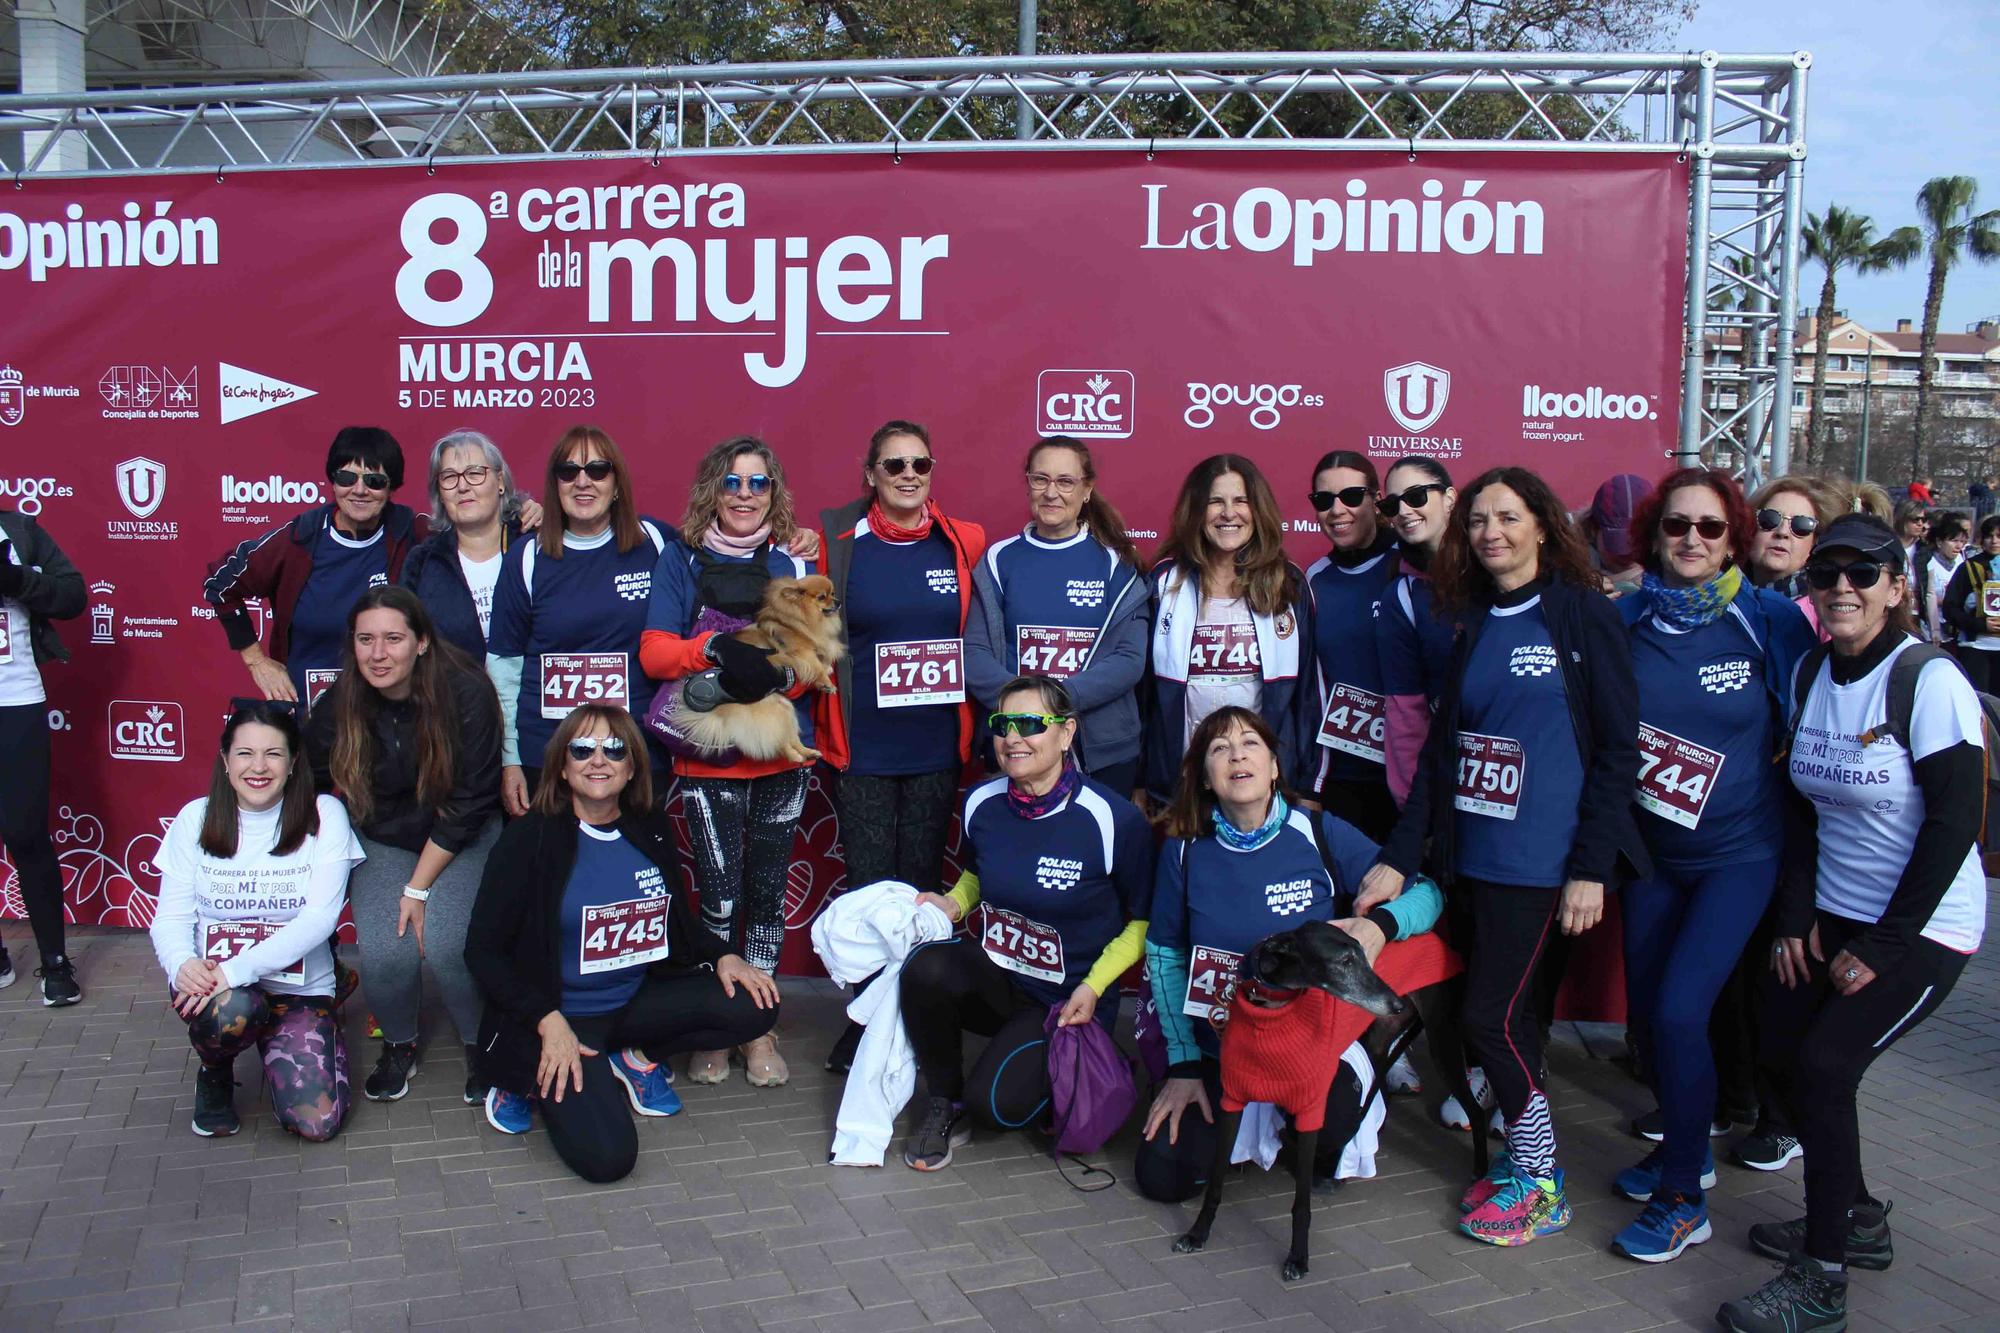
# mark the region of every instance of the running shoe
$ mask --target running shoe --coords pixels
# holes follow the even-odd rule
[[[1893,1204],[1859,1204],[1852,1210],[1849,1231],[1845,1243],[1847,1264],[1853,1268],[1886,1272],[1893,1263],[1893,1245],[1887,1218]],[[1756,1224],[1750,1228],[1749,1239],[1752,1249],[1767,1257],[1784,1260],[1803,1251],[1807,1224],[1803,1217],[1789,1222]]]
[[[1803,1156],[1802,1147],[1796,1137],[1771,1129],[1760,1127],[1734,1147],[1728,1155],[1735,1164],[1758,1171],[1777,1171]]]
[[[233,1105],[233,1092],[236,1086],[230,1065],[209,1066],[204,1064],[198,1071],[195,1104],[191,1126],[193,1133],[201,1137],[230,1136],[239,1132],[242,1123]]]
[[[630,1049],[611,1052],[608,1063],[613,1075],[625,1089],[635,1112],[643,1116],[656,1117],[672,1116],[683,1109],[683,1102],[668,1084],[662,1062],[646,1062],[641,1053]]]
[[[962,1104],[943,1097],[931,1097],[928,1101],[926,1115],[903,1155],[905,1163],[913,1169],[924,1171],[942,1170],[950,1165],[955,1149],[968,1145],[973,1135]]]
[[[1439,1121],[1447,1128],[1469,1131],[1471,1126],[1470,1116],[1455,1094],[1447,1097],[1438,1112]],[[1468,1083],[1473,1096],[1482,1109],[1495,1108],[1495,1099],[1482,1067],[1474,1065],[1467,1069]]]
[[[492,1087],[487,1092],[484,1103],[485,1118],[492,1127],[501,1132],[512,1135],[526,1134],[532,1126],[532,1103],[529,1098]]]
[[[1651,1199],[1659,1187],[1663,1170],[1664,1148],[1655,1148],[1640,1162],[1619,1173],[1612,1184],[1615,1192],[1636,1202],[1645,1202]],[[1700,1185],[1705,1190],[1714,1188],[1718,1181],[1712,1150],[1705,1150]]]
[[[0,990],[13,985],[18,978],[10,955],[4,946],[0,946]]]
[[[479,1105],[483,1103],[489,1087],[487,1080],[479,1073],[479,1061],[477,1048],[472,1045],[465,1045],[467,1076],[463,1092],[463,1101],[468,1105]]]
[[[1844,1330],[1848,1327],[1846,1307],[1847,1273],[1826,1271],[1819,1262],[1801,1254],[1789,1259],[1776,1277],[1745,1298],[1725,1302],[1716,1313],[1719,1326],[1734,1333],[1812,1333],[1816,1330]]]
[[[418,1066],[418,1045],[413,1041],[408,1043],[384,1042],[378,1061],[365,1082],[364,1093],[368,1099],[376,1101],[392,1101],[402,1099],[409,1092],[409,1080]]]
[[[1662,1263],[1676,1259],[1688,1246],[1708,1241],[1713,1235],[1703,1198],[1675,1194],[1649,1201],[1638,1218],[1616,1235],[1612,1242],[1613,1250],[1639,1262]]]
[[[865,1031],[863,1025],[849,1021],[842,1033],[831,1049],[824,1064],[826,1071],[844,1075],[850,1070],[861,1039]]]
[[[1386,1091],[1391,1094],[1420,1094],[1423,1089],[1422,1079],[1410,1061],[1409,1054],[1405,1051],[1392,1063],[1385,1077]]]
[[[1504,1185],[1514,1177],[1514,1169],[1509,1154],[1503,1149],[1493,1155],[1487,1174],[1472,1183],[1461,1197],[1459,1210],[1462,1215],[1470,1213],[1486,1202]]]
[[[1461,1220],[1459,1229],[1476,1240],[1500,1246],[1517,1246],[1566,1229],[1572,1216],[1563,1189],[1563,1173],[1558,1169],[1551,1178],[1534,1179],[1516,1174],[1493,1196]]]
[[[82,989],[76,979],[74,964],[67,956],[59,955],[45,961],[44,967],[37,970],[36,976],[42,979],[43,1003],[45,1007],[60,1007],[74,1005],[82,999]]]
[[[1664,1142],[1664,1118],[1662,1112],[1656,1109],[1646,1114],[1635,1118],[1631,1125],[1631,1132],[1636,1136],[1655,1143]],[[1726,1117],[1718,1115],[1711,1119],[1710,1138],[1725,1136],[1732,1127],[1732,1122]]]

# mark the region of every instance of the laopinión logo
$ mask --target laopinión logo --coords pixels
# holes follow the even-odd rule
[[[1184,423],[1192,429],[1205,430],[1217,420],[1217,408],[1240,407],[1248,409],[1248,421],[1255,428],[1268,431],[1280,424],[1284,409],[1296,407],[1316,408],[1324,405],[1324,394],[1306,392],[1298,383],[1283,384],[1261,383],[1236,385],[1187,382],[1188,404],[1183,413]]]
[[[1037,375],[1036,430],[1039,435],[1069,435],[1113,439],[1131,437],[1136,409],[1136,380],[1132,372],[1120,369],[1048,369]]]

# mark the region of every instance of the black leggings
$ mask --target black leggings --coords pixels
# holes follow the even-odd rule
[[[783,946],[785,929],[785,898],[795,833],[802,813],[810,769],[800,768],[752,778],[684,777],[681,781],[703,924],[754,967],[775,973]]]
[[[902,1020],[929,1095],[961,1102],[980,1126],[1005,1132],[1028,1125],[1047,1109],[1051,1094],[1045,1030],[1048,1008],[1022,992],[973,940],[961,938],[924,945],[910,955],[899,976]],[[968,1031],[991,1038],[967,1077],[963,1070],[962,1035]]]
[[[609,1070],[609,1053],[623,1048],[641,1048],[654,1061],[677,1053],[729,1049],[767,1034],[777,1022],[778,1008],[758,1009],[745,988],[739,985],[733,998],[727,996],[714,973],[705,971],[675,976],[648,975],[626,1007],[611,1014],[566,1017],[581,1044],[599,1052],[582,1058],[582,1091],[570,1088],[559,1103],[549,1096],[539,1103],[556,1154],[580,1177],[595,1184],[625,1178],[636,1164],[637,1136],[626,1092]]]
[[[1133,1180],[1142,1196],[1160,1202],[1179,1203],[1193,1198],[1205,1188],[1216,1152],[1218,1127],[1203,1117],[1198,1106],[1190,1106],[1182,1115],[1175,1141],[1170,1143],[1168,1127],[1163,1122],[1152,1140],[1140,1139],[1135,1156]],[[1342,1061],[1329,1088],[1324,1121],[1317,1140],[1314,1165],[1316,1175],[1330,1175],[1338,1166],[1339,1158],[1361,1123],[1363,1112],[1362,1089],[1353,1069]],[[1212,1109],[1221,1114],[1220,1068],[1218,1060],[1203,1059],[1201,1077]]]
[[[1824,963],[1807,954],[1808,981],[1791,990],[1781,985],[1772,971],[1765,975],[1760,1012],[1763,1060],[1773,1071],[1803,1148],[1807,1215],[1806,1250],[1815,1260],[1843,1262],[1852,1206],[1868,1200],[1862,1169],[1855,1093],[1870,1064],[1937,1008],[1950,993],[1969,957],[1921,936],[1913,941],[1900,963],[1852,996],[1842,997],[1830,985],[1829,963],[1849,941],[1872,926],[1820,910],[1817,920]]]
[[[1539,1083],[1543,1054],[1543,1035],[1535,997],[1536,972],[1556,931],[1555,912],[1562,891],[1554,888],[1511,886],[1462,877],[1460,888],[1471,901],[1475,939],[1469,959],[1464,1012],[1465,1037],[1484,1069],[1506,1122],[1509,1153],[1518,1169],[1534,1177],[1547,1177],[1553,1169],[1554,1137],[1547,1102]]]
[[[49,835],[51,752],[46,706],[38,703],[0,707],[0,797],[0,837],[16,869],[24,902],[44,965],[65,953],[64,914],[60,868]],[[16,645],[16,651],[27,651],[26,642]]]
[[[907,776],[874,776],[842,774],[836,787],[837,808],[846,866],[846,888],[857,888],[885,880],[903,881],[922,891],[940,891],[944,851],[957,802],[958,767],[931,773]]]

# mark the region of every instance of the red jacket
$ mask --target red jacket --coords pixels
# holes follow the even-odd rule
[[[251,598],[264,597],[272,615],[267,656],[281,664],[288,660],[290,619],[312,570],[316,552],[331,523],[334,506],[325,503],[255,537],[245,539],[211,567],[202,594],[216,612],[232,650],[239,652],[257,641],[257,632],[244,604]],[[387,582],[398,583],[404,559],[414,544],[428,537],[428,519],[401,504],[387,504],[383,519]]]

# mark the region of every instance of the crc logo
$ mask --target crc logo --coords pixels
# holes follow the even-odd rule
[[[184,758],[183,719],[181,704],[166,701],[114,700],[108,704],[110,755],[115,759],[155,762],[177,762]]]
[[[26,391],[23,374],[11,365],[0,366],[0,425],[11,427],[21,424],[25,414]]]
[[[1136,377],[1127,370],[1052,369],[1039,373],[1037,387],[1037,433],[1044,435],[1063,434],[1104,438],[1128,438],[1132,435],[1136,396]]]
[[[166,483],[165,465],[144,457],[136,457],[117,464],[115,471],[118,495],[125,508],[136,519],[147,519],[158,509],[164,498]]]
[[[1451,377],[1449,371],[1421,362],[1412,362],[1384,371],[1383,383],[1385,403],[1390,414],[1403,429],[1411,434],[1420,434],[1437,421],[1444,411],[1448,400]]]
[[[1304,393],[1299,384],[1273,385],[1268,383],[1251,385],[1205,384],[1191,382],[1187,384],[1189,403],[1183,414],[1184,423],[1195,430],[1205,429],[1215,422],[1217,407],[1241,406],[1249,409],[1249,422],[1259,430],[1270,430],[1277,426],[1283,417],[1280,409],[1297,406],[1318,407],[1324,404],[1324,395]]]
[[[37,516],[42,512],[44,499],[74,496],[73,487],[59,484],[54,478],[21,477],[14,479],[0,479],[0,497],[16,500],[15,508],[21,513],[30,516]]]

